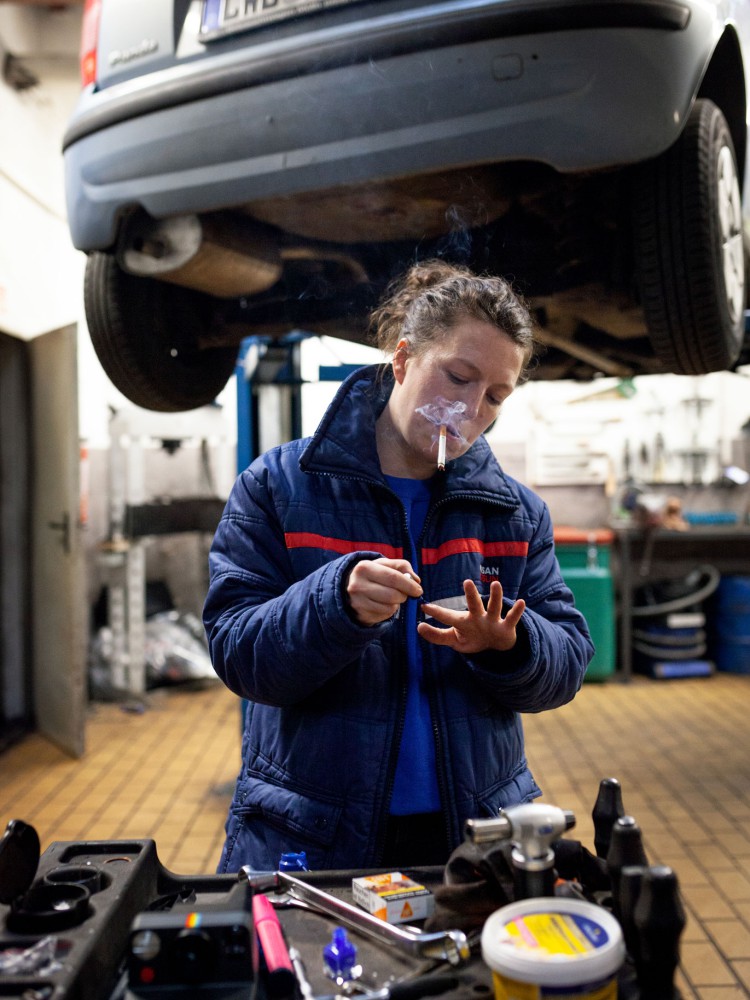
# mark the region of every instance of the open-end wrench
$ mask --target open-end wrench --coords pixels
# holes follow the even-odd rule
[[[465,932],[455,929],[436,932],[425,932],[408,925],[393,925],[312,885],[306,881],[284,872],[277,872],[278,886],[288,892],[289,896],[302,902],[371,938],[383,944],[395,947],[409,955],[436,960],[444,960],[457,967],[470,959],[471,950]]]

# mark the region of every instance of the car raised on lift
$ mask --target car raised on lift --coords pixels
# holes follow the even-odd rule
[[[185,410],[212,401],[231,375],[242,338],[253,334],[276,337],[297,329],[365,342],[368,313],[391,278],[415,259],[437,255],[511,278],[533,309],[543,347],[532,378],[586,378],[664,372],[697,374],[734,367],[744,356],[748,208],[748,109],[750,4],[736,0],[85,0],[81,56],[84,87],[63,140],[68,214],[73,244],[87,253],[85,307],[90,336],[109,378],[133,403],[156,410]]]

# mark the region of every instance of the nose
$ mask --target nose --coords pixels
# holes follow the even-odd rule
[[[483,395],[481,390],[466,386],[466,390],[462,393],[461,400],[465,405],[465,409],[462,415],[465,420],[475,420],[479,414]]]

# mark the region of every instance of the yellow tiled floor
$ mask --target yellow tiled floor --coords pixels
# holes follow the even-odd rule
[[[233,783],[239,766],[240,715],[237,699],[218,683],[202,690],[160,689],[146,695],[144,711],[138,711],[138,704],[92,704],[87,723],[87,754],[79,761],[70,759],[37,734],[30,735],[0,756],[0,823],[16,817],[36,826],[43,848],[52,840],[155,839],[161,862],[176,873],[214,872],[223,841],[223,828]]]
[[[572,705],[525,719],[529,760],[547,801],[576,812],[575,836],[593,851],[592,807],[601,777],[613,776],[621,780],[625,808],[640,824],[650,862],[669,864],[678,875],[689,920],[683,939],[679,985],[686,1000],[735,1000],[750,994],[750,677],[719,675],[707,679],[586,684]],[[239,759],[239,710],[237,700],[219,684],[200,690],[161,689],[147,695],[142,712],[137,705],[97,704],[90,707],[86,756],[78,762],[70,759],[34,733],[0,755],[0,824],[16,817],[36,826],[44,849],[52,840],[154,838],[162,862],[175,873],[192,874],[214,871],[223,839],[223,824]]]

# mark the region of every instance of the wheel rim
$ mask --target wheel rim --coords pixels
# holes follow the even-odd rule
[[[719,154],[718,169],[718,203],[723,269],[728,309],[733,323],[738,322],[743,311],[745,284],[741,202],[739,186],[732,153],[727,146],[722,146]]]

